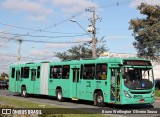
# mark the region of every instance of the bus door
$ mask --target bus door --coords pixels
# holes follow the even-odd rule
[[[111,85],[110,88],[111,88],[110,92],[111,90],[110,94],[110,98],[111,102],[115,102],[116,103],[120,101],[120,69],[118,68],[111,68]]]
[[[78,96],[77,97],[78,93],[77,95],[79,86],[78,84],[79,82],[79,70],[81,69],[77,68],[72,68],[72,84],[71,93],[72,91],[71,97],[73,98],[77,98]]]
[[[20,87],[20,79],[21,81],[20,76],[21,78],[20,74],[20,70],[18,68],[16,71],[16,76],[15,89],[16,92],[19,92],[21,88]]]
[[[35,93],[36,91],[35,87],[36,79],[36,69],[32,68],[34,69],[31,69],[31,80],[30,87],[31,91],[30,89],[31,92],[29,93]]]

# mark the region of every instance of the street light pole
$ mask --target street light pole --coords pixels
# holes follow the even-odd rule
[[[96,26],[96,21],[98,18],[96,20],[95,13],[95,8],[94,7],[86,10],[89,11],[93,13],[93,15],[91,21],[92,25],[89,25],[91,26],[87,28],[88,30],[88,32],[82,27],[76,20],[71,19],[70,21],[77,23],[92,39],[92,58],[96,59],[97,58],[96,45],[96,29],[95,24]],[[89,31],[90,32],[92,32],[92,36],[88,33]]]
[[[72,19],[69,20],[73,22],[74,22],[79,26],[80,26],[81,29],[92,38],[90,34],[79,24],[76,20]]]

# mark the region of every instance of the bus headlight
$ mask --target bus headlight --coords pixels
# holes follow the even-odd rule
[[[126,97],[131,98],[131,97],[128,93],[128,92],[124,90],[124,93]]]
[[[151,97],[153,97],[155,94],[153,90]]]

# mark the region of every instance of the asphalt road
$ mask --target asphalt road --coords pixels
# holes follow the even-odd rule
[[[28,100],[33,102],[37,102],[41,104],[39,105],[44,105],[59,106],[67,108],[77,108],[75,109],[83,110],[89,112],[96,112],[96,109],[98,113],[99,112],[98,110],[102,109],[100,108],[93,105],[93,102],[89,101],[73,101],[69,99],[68,99],[64,102],[58,102],[55,97],[42,96],[32,95],[31,95],[27,98],[25,98],[21,97],[19,93],[12,93],[7,90],[0,90],[0,96],[5,96],[16,99],[23,100]],[[133,110],[142,109],[140,110],[146,109],[159,108],[160,110],[160,101],[158,100],[156,100],[154,104],[150,105],[142,105],[126,106],[119,106],[115,105],[107,104],[106,105],[103,109],[104,110],[108,112],[108,110],[112,109],[119,110],[124,110],[125,112],[126,108],[128,110]],[[106,115],[121,117],[160,117],[160,115],[156,114],[110,114],[110,113]]]

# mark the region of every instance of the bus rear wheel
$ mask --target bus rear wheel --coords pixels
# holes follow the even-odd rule
[[[21,96],[23,97],[27,97],[27,92],[26,87],[22,87],[21,90]]]
[[[63,95],[62,94],[62,90],[61,89],[57,89],[56,92],[56,96],[58,101],[60,102],[64,101]]]
[[[104,102],[103,94],[100,90],[98,93],[97,91],[96,100],[96,105],[99,107],[103,107],[105,105]]]

